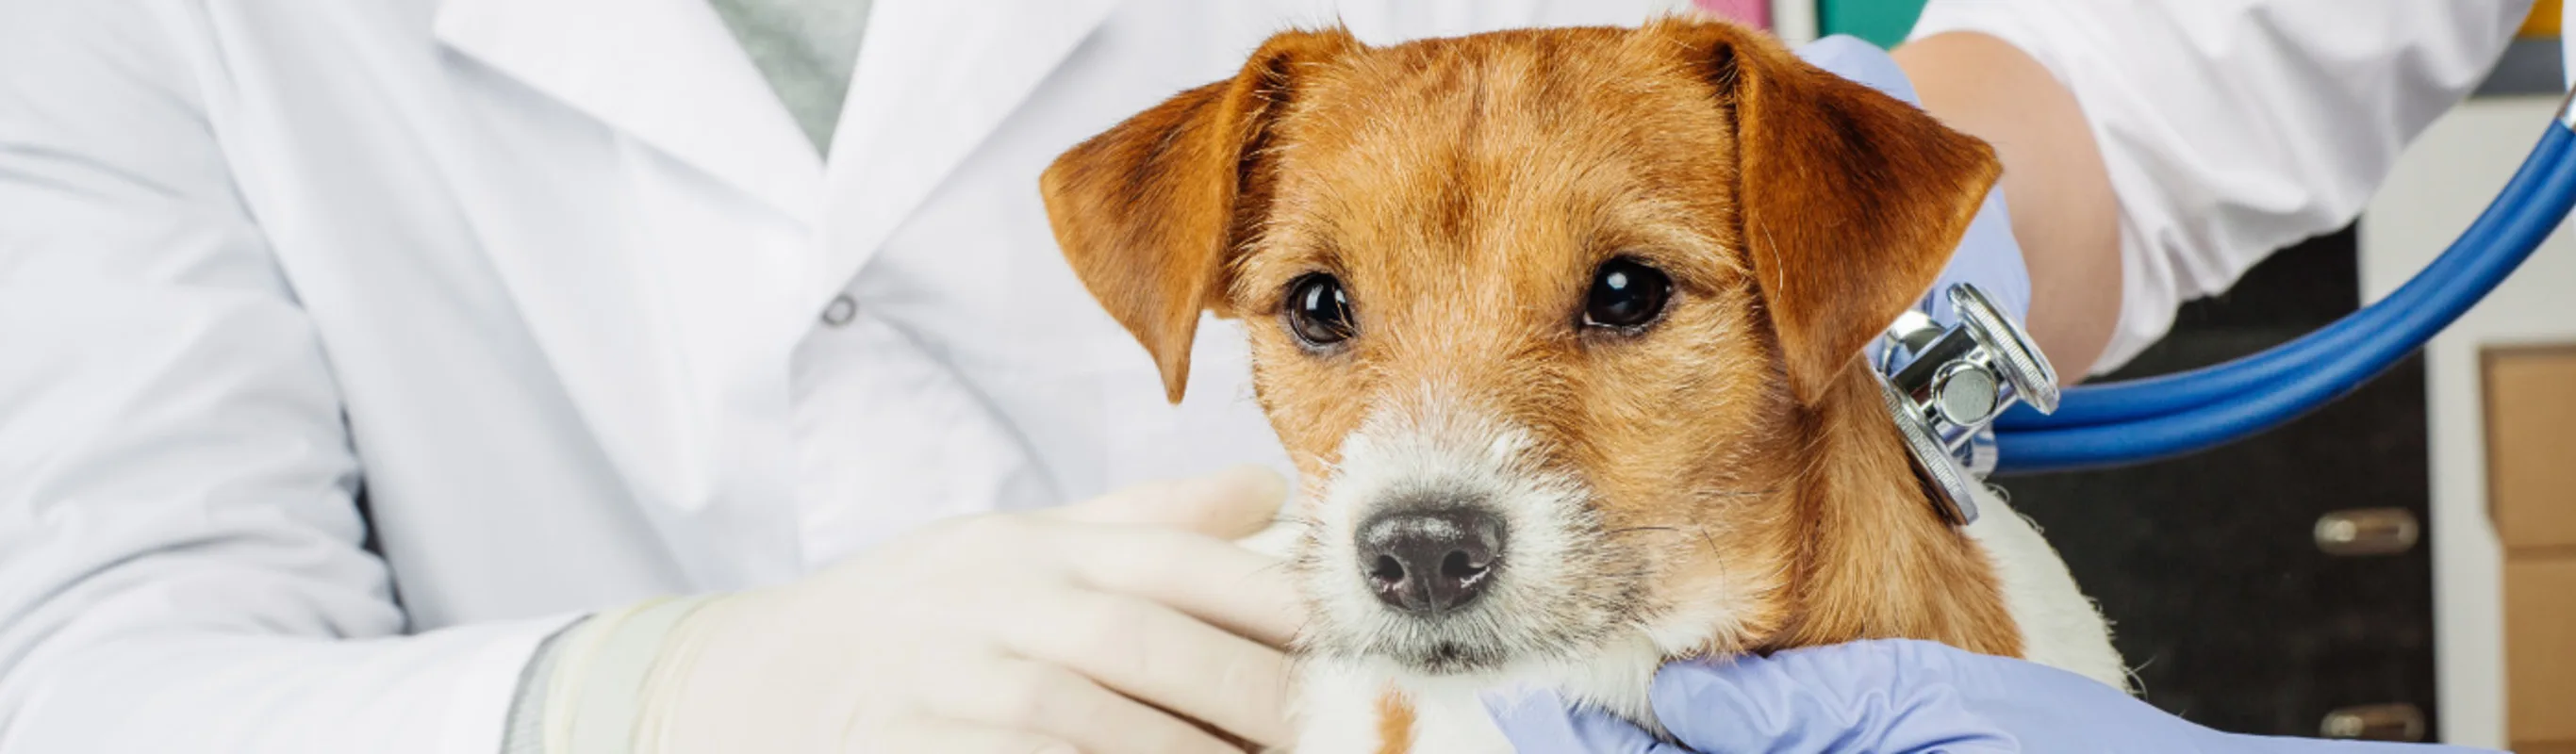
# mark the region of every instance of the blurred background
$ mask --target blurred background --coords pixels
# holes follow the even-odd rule
[[[2153,704],[2206,725],[2247,733],[2455,742],[2513,748],[2525,754],[2576,752],[2576,304],[2576,240],[2563,230],[2512,279],[2419,354],[2340,402],[2272,434],[2219,451],[2144,467],[2004,480],[2015,506],[2039,524],[2114,624],[2115,640]],[[2249,272],[2228,295],[2189,304],[2169,336],[2110,380],[2192,368],[2248,354],[2303,334],[2393,290],[2440,252],[2495,194],[2555,112],[2564,87],[2558,37],[2561,1],[2543,0],[2478,93],[2423,134],[2355,226],[2288,248]],[[1792,42],[1848,33],[1887,47],[1902,41],[1923,4],[1920,0],[1698,0],[1701,8],[1771,29]]]

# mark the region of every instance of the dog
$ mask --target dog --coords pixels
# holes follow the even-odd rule
[[[2055,665],[2119,686],[2125,675],[2103,621],[2035,530],[1993,498],[1979,524],[1957,529],[1938,516],[1862,359],[1863,350],[1932,283],[2001,170],[1989,147],[1904,103],[1805,64],[1767,35],[1721,22],[1669,17],[1640,27],[1517,30],[1372,48],[1339,29],[1288,31],[1266,41],[1233,78],[1186,91],[1061,154],[1040,186],[1060,245],[1084,286],[1157,362],[1169,399],[1179,401],[1201,312],[1248,322],[1256,396],[1304,478],[1291,563],[1313,614],[1297,641],[1301,753],[1509,752],[1476,695],[1495,686],[1541,684],[1659,731],[1644,695],[1660,663],[1882,637],[1911,637]]]

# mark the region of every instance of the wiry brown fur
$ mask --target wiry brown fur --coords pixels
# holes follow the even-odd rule
[[[1195,318],[1203,308],[1251,319],[1257,395],[1307,479],[1328,479],[1341,443],[1387,395],[1432,383],[1532,432],[1550,464],[1584,481],[1603,525],[1597,543],[1638,568],[1601,577],[1645,580],[1631,621],[1642,626],[1695,605],[1731,605],[1723,625],[1708,626],[1700,653],[1758,651],[1871,637],[1917,637],[2008,656],[2022,649],[1984,553],[1933,513],[1867,372],[1851,367],[1865,344],[1930,283],[1998,171],[1989,149],[1906,105],[1807,66],[1765,36],[1724,24],[1667,19],[1640,29],[1584,28],[1505,32],[1371,49],[1338,30],[1281,34],[1256,53],[1237,78],[1184,93],[1065,154],[1046,174],[1043,187],[1059,240],[1085,283],[1155,356],[1177,400]],[[1677,290],[1662,319],[1638,335],[1578,326],[1593,269],[1623,254],[1667,272]],[[1275,323],[1289,282],[1312,271],[1337,275],[1355,303],[1359,333],[1342,348],[1312,353]]]

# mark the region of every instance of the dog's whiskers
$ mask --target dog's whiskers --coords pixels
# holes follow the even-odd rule
[[[1636,526],[1605,530],[1601,533],[1606,536],[1614,536],[1645,532],[1680,532],[1679,528],[1668,526]]]
[[[1314,517],[1294,514],[1273,516],[1270,522],[1273,526],[1282,525],[1287,525],[1309,530],[1319,528],[1322,524],[1320,520]]]

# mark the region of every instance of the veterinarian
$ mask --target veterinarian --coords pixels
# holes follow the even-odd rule
[[[1280,742],[1281,644],[1300,619],[1277,565],[1224,543],[1267,522],[1284,492],[1276,443],[1247,394],[1239,338],[1205,337],[1191,402],[1165,407],[1152,368],[1063,268],[1033,189],[1039,167],[1069,144],[1174,91],[1222,77],[1259,38],[1286,25],[1338,19],[1373,41],[1528,25],[1635,23],[1665,2],[1298,2],[831,0],[386,0],[337,3],[0,0],[0,752],[1232,751],[1182,714],[1252,742]],[[1906,63],[1929,108],[2002,147],[2037,337],[2060,364],[2113,365],[2162,331],[2175,301],[2221,289],[2253,254],[2346,220],[2405,140],[2462,93],[2500,46],[2519,3],[2217,3],[2117,10],[2030,1],[1935,4]],[[1764,688],[1826,688],[1940,653],[1880,657],[1862,645],[1846,666],[1754,679]],[[2067,719],[2163,720],[2068,697]]]

